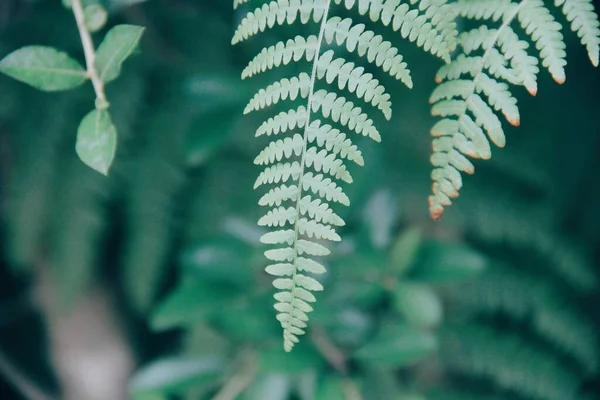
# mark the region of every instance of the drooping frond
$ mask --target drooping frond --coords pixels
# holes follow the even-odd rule
[[[522,398],[551,400],[574,399],[579,397],[582,378],[567,365],[561,362],[560,358],[546,352],[538,344],[532,343],[524,337],[498,329],[493,329],[477,323],[471,323],[465,326],[457,326],[444,332],[441,341],[449,345],[442,348],[441,354],[442,363],[449,370],[459,376],[475,378],[484,382],[496,391],[504,391],[511,394],[508,398]]]
[[[445,207],[452,204],[452,199],[457,197],[462,184],[461,173],[474,174],[474,167],[467,157],[485,159],[491,158],[490,141],[499,147],[504,147],[506,142],[500,116],[514,126],[520,125],[519,111],[510,85],[524,86],[531,95],[537,94],[537,76],[540,64],[549,72],[556,82],[563,83],[565,79],[566,51],[560,24],[542,0],[522,0],[518,2],[510,0],[489,1],[479,0],[459,0],[455,5],[458,16],[475,22],[480,25],[459,35],[458,41],[459,51],[452,61],[439,70],[436,79],[439,85],[429,100],[433,103],[432,114],[443,118],[432,128],[433,150],[432,194],[429,198],[430,215],[435,219],[440,217]],[[593,64],[597,66],[600,41],[598,18],[590,0],[556,0],[556,6],[560,6],[571,26],[586,47]],[[527,37],[520,38],[512,26],[517,24]],[[536,56],[532,55],[528,40],[535,44]]]
[[[596,337],[593,324],[578,310],[578,306],[566,297],[551,281],[521,271],[521,268],[515,269],[497,263],[494,267],[477,280],[462,287],[456,294],[456,305],[469,314],[493,316],[499,314],[516,321],[529,324],[537,336],[549,343],[559,351],[572,357],[586,374],[594,374],[598,369],[598,358],[595,353]]]
[[[258,202],[268,209],[258,223],[271,229],[260,239],[264,244],[278,245],[264,254],[274,263],[265,270],[275,277],[277,318],[283,327],[284,347],[289,351],[304,331],[315,297],[311,292],[322,290],[322,284],[311,275],[325,273],[324,265],[312,258],[327,255],[330,251],[319,242],[342,240],[335,229],[345,223],[334,211],[331,203],[350,204],[340,182],[351,183],[350,163],[364,165],[363,155],[354,141],[357,134],[380,142],[382,137],[375,125],[374,115],[379,113],[389,121],[392,111],[391,95],[374,73],[382,73],[397,79],[410,88],[413,84],[409,69],[399,49],[382,35],[351,19],[332,16],[338,6],[367,17],[373,22],[385,26],[439,58],[448,61],[456,45],[456,25],[452,6],[444,0],[414,0],[404,3],[399,0],[273,0],[246,14],[234,33],[232,43],[239,43],[267,30],[294,24],[318,24],[313,34],[295,37],[264,48],[252,59],[242,73],[242,79],[293,63],[310,65],[312,69],[273,82],[257,92],[245,108],[244,113],[262,110],[289,101],[296,103],[268,118],[257,128],[256,136],[268,141],[254,162],[264,167],[255,183],[255,187],[273,184]],[[497,99],[499,106],[505,105],[502,91]],[[497,90],[493,85],[488,84],[485,90]],[[235,0],[234,7],[247,2]]]

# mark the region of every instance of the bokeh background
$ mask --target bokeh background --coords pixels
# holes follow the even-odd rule
[[[352,171],[356,182],[346,189],[353,205],[340,211],[348,224],[341,233],[344,239],[327,261],[326,291],[319,295],[309,334],[291,355],[284,354],[272,305],[270,279],[261,270],[266,264],[258,241],[259,193],[251,189],[259,170],[251,161],[265,144],[254,138],[254,130],[268,114],[242,115],[243,106],[257,89],[289,72],[278,72],[249,81],[239,80],[241,70],[256,51],[286,37],[295,30],[266,33],[241,46],[230,47],[231,34],[248,6],[234,12],[230,0],[148,0],[137,4],[114,0],[105,2],[111,11],[109,24],[130,23],[148,27],[139,53],[126,63],[122,77],[107,89],[120,139],[116,161],[108,179],[83,166],[74,152],[77,124],[92,105],[91,87],[72,92],[46,94],[0,76],[0,398],[4,400],[41,399],[98,400],[236,399],[255,400],[468,400],[472,399],[559,400],[600,398],[599,352],[600,183],[600,71],[593,68],[573,34],[564,29],[568,50],[567,83],[558,86],[543,72],[537,98],[517,90],[522,119],[520,128],[506,127],[508,148],[494,150],[492,161],[475,163],[477,174],[467,178],[460,197],[439,223],[428,220],[426,200],[430,187],[430,118],[428,100],[439,61],[406,42],[397,41],[413,74],[414,90],[388,81],[395,103],[391,122],[379,121],[384,143],[359,142],[367,165]],[[72,14],[57,1],[4,0],[0,1],[0,57],[28,43],[55,46],[84,59]]]

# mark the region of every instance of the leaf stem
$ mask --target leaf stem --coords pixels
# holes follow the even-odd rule
[[[322,328],[318,327],[314,327],[311,331],[311,336],[317,349],[327,360],[333,367],[337,371],[342,374],[346,374],[348,369],[346,356],[335,344]]]
[[[321,47],[323,41],[331,0],[327,0],[321,22],[320,30],[316,45],[316,53],[314,58],[309,89],[309,93],[307,103],[307,115],[304,129],[302,154],[300,162],[300,172],[298,180],[298,192],[295,204],[296,214],[294,225],[294,235],[293,260],[292,264],[294,268],[292,278],[293,286],[291,290],[292,299],[290,304],[294,304],[296,285],[298,250],[299,228],[299,220],[301,215],[300,210],[300,202],[302,198],[302,193],[303,179],[306,161],[306,155],[308,143],[308,130],[310,122],[314,89],[316,79]],[[289,328],[291,324],[291,313],[290,318],[287,323]],[[291,348],[286,348],[285,351],[291,351]],[[287,331],[286,326],[283,331]],[[284,342],[288,339],[284,338]]]
[[[79,32],[85,56],[88,76],[92,82],[96,96],[96,108],[100,110],[106,109],[110,106],[105,94],[104,84],[99,75],[95,66],[95,61],[96,55],[94,45],[89,31],[85,22],[85,16],[81,0],[72,0],[72,8]]]
[[[53,397],[46,393],[36,385],[26,376],[6,357],[4,353],[0,351],[0,374],[18,390],[23,397],[29,400],[53,400]]]
[[[253,353],[249,353],[243,356],[242,367],[222,388],[213,398],[212,400],[234,400],[253,382],[257,372],[255,365],[256,361],[255,355]]]

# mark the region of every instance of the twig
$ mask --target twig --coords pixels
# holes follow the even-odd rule
[[[340,349],[336,347],[332,340],[328,337],[324,330],[314,326],[311,330],[311,336],[314,343],[318,350],[337,371],[343,374],[347,373],[347,359],[345,354]]]
[[[0,353],[0,372],[6,379],[9,382],[28,400],[54,400],[53,397],[47,394],[39,388],[27,377],[1,352]]]
[[[346,400],[363,400],[362,394],[361,393],[358,387],[355,382],[349,379],[344,379],[342,382],[342,389],[344,393]]]
[[[81,0],[72,0],[72,8],[79,32],[85,56],[87,68],[87,73],[93,85],[96,94],[97,102],[96,106],[100,109],[106,109],[109,105],[105,93],[104,84],[99,75],[95,66],[95,61],[96,55],[94,45],[89,31],[85,22],[85,16]]]
[[[256,373],[256,361],[253,353],[245,356],[242,367],[221,389],[213,398],[212,400],[235,400],[254,380]]]

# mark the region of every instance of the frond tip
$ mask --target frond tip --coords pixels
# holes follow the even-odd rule
[[[491,158],[490,142],[499,147],[504,147],[506,140],[499,114],[511,125],[516,126],[520,124],[519,110],[510,85],[524,86],[531,95],[537,94],[537,76],[540,64],[548,71],[556,82],[563,83],[565,79],[566,52],[560,24],[541,0],[522,0],[517,3],[510,0],[494,1],[458,0],[456,7],[460,17],[469,20],[479,21],[479,26],[461,34],[458,39],[459,52],[455,58],[439,70],[435,79],[439,85],[431,95],[432,114],[442,118],[433,128],[431,133],[434,138],[431,162],[434,167],[432,174],[432,194],[429,198],[430,215],[434,219],[440,218],[445,206],[452,205],[452,200],[458,196],[462,183],[461,173],[474,174],[474,167],[467,157],[485,159]],[[600,43],[600,25],[591,0],[555,0],[555,5],[559,7],[587,49],[591,62],[597,66]],[[528,41],[520,38],[510,25],[518,23],[538,51],[538,57],[530,56]]]
[[[275,246],[264,254],[272,263],[265,272],[277,277],[274,281],[277,317],[283,329],[284,348],[289,352],[307,327],[308,315],[316,298],[313,293],[324,288],[314,276],[325,273],[325,268],[317,258],[328,255],[329,251],[321,242],[341,240],[336,228],[344,225],[343,219],[333,210],[332,203],[350,205],[341,183],[352,183],[349,164],[364,165],[363,154],[354,142],[356,134],[381,142],[381,136],[371,115],[379,112],[389,121],[392,113],[391,97],[383,83],[365,68],[372,67],[412,87],[410,71],[399,49],[374,30],[368,30],[364,24],[355,24],[351,18],[329,17],[336,5],[355,11],[375,22],[389,27],[403,38],[446,61],[456,45],[456,27],[451,6],[443,0],[402,3],[398,0],[371,1],[339,0],[273,0],[246,14],[235,31],[232,42],[238,43],[267,30],[294,24],[319,24],[318,35],[297,36],[263,49],[251,60],[242,73],[243,79],[294,63],[308,62],[313,69],[274,82],[258,91],[250,100],[244,112],[262,111],[285,102],[300,102],[266,119],[257,129],[256,136],[268,142],[253,162],[264,167],[255,184],[255,188],[267,185],[273,186],[259,199],[259,205],[269,208],[257,223],[270,229],[261,239],[262,243]],[[515,113],[502,87],[484,81],[481,90],[497,91],[496,105],[508,113]],[[248,0],[234,0],[235,8]],[[352,53],[354,61],[347,61],[346,53]]]

